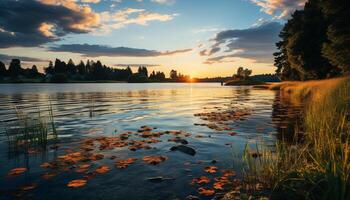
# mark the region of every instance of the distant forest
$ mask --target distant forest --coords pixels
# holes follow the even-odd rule
[[[123,69],[117,68],[112,68],[102,64],[100,61],[95,62],[88,60],[85,64],[82,60],[77,66],[71,59],[66,63],[58,59],[56,59],[54,63],[50,61],[48,67],[44,68],[44,73],[40,73],[35,65],[30,68],[25,69],[21,67],[21,61],[18,59],[13,59],[9,65],[7,70],[4,63],[0,61],[0,79],[7,80],[10,82],[25,82],[29,79],[41,80],[38,82],[49,82],[58,83],[80,81],[84,82],[97,81],[117,81],[140,82],[161,82],[165,81],[180,82],[185,82],[189,80],[189,76],[182,75],[175,70],[171,70],[170,74],[170,78],[167,79],[164,73],[159,71],[153,71],[149,74],[147,67],[141,66],[138,69],[137,73],[133,73],[130,67],[127,67]]]
[[[350,68],[350,0],[309,0],[305,5],[304,9],[295,11],[292,16],[285,25],[279,36],[282,40],[276,44],[279,51],[274,54],[275,58],[275,65],[277,68],[276,72],[282,80],[300,80],[321,79],[349,74]]]
[[[232,76],[225,77],[205,78],[195,78],[191,79],[190,76],[181,74],[175,70],[171,70],[168,79],[164,72],[156,71],[149,72],[146,66],[139,66],[137,72],[133,73],[130,67],[122,68],[114,68],[104,65],[99,61],[96,62],[88,60],[85,64],[82,60],[78,65],[75,65],[71,58],[67,63],[58,59],[56,59],[54,63],[50,61],[48,67],[44,68],[44,73],[40,73],[35,65],[30,68],[22,68],[20,59],[12,59],[12,60],[7,69],[4,63],[0,61],[0,82],[50,82],[54,83],[77,82],[99,82],[118,81],[134,83],[143,82],[219,82],[224,82],[232,79]],[[253,79],[268,82],[274,82],[279,81],[278,76],[271,74],[263,74],[250,77]]]

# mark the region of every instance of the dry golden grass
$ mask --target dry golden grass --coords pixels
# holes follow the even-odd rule
[[[307,81],[301,82],[303,81],[287,81],[279,83],[274,84],[270,84],[267,89],[274,90],[279,90],[282,92],[292,94],[297,97],[302,98],[306,98],[310,96],[310,95],[317,96],[322,95],[322,92],[326,92],[330,90],[338,85],[343,82],[345,78],[332,78],[334,79],[317,80]]]
[[[263,156],[257,160],[247,156],[248,174],[256,176],[258,180],[261,180],[273,190],[277,190],[277,193],[282,193],[283,199],[289,199],[289,195],[293,198],[299,197],[309,199],[337,199],[341,200],[350,199],[350,124],[349,120],[350,112],[350,77],[340,78],[316,81],[298,82],[284,82],[277,84],[270,85],[270,89],[280,90],[280,94],[292,98],[291,102],[303,102],[305,106],[303,117],[303,122],[305,131],[305,135],[302,143],[297,143],[290,145],[280,141],[276,144],[276,149],[272,150],[263,144],[259,149]]]

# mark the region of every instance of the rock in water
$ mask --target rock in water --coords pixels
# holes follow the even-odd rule
[[[177,145],[179,146],[174,146],[169,149],[172,151],[179,151],[186,154],[194,156],[196,153],[195,149],[192,148],[184,145]]]
[[[169,180],[175,180],[172,178],[165,178],[161,176],[157,176],[159,177],[155,177],[147,178],[148,181],[153,182],[157,182],[155,183],[160,182],[161,182]]]
[[[190,195],[186,197],[186,200],[200,200],[200,198],[196,196],[192,195]]]

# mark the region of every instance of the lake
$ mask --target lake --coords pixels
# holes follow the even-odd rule
[[[191,183],[194,178],[207,175],[211,180],[220,175],[222,170],[235,171],[237,180],[242,176],[242,157],[247,144],[253,150],[258,140],[273,144],[281,134],[291,129],[290,125],[298,110],[290,110],[287,106],[280,103],[280,97],[275,91],[256,89],[249,87],[224,87],[217,83],[179,83],[129,84],[125,83],[104,84],[0,84],[0,191],[1,199],[94,199],[184,199],[189,195],[198,195],[198,186]],[[10,145],[5,131],[17,125],[15,107],[21,111],[33,114],[40,110],[44,113],[50,103],[53,111],[55,125],[57,129],[58,141],[49,143],[44,147],[40,146],[39,150],[33,147],[23,151]],[[95,146],[90,152],[104,154],[104,158],[88,162],[89,169],[81,173],[76,170],[82,162],[75,163],[64,169],[50,169],[40,166],[46,162],[53,162],[63,155],[78,151],[82,141],[93,139]],[[125,141],[146,139],[139,136],[144,132],[139,130],[142,126],[153,127],[152,132],[162,133],[151,138],[158,141],[148,144],[149,148],[129,150],[130,144],[123,147],[99,148],[97,143],[126,134],[130,138]],[[171,148],[180,144],[171,140],[177,137],[187,146],[195,150],[195,155],[190,155],[181,151],[170,151]],[[165,156],[166,160],[155,165],[149,164],[141,159],[146,156]],[[123,169],[115,168],[115,162],[128,158],[138,158],[135,162]],[[70,181],[83,178],[88,180],[85,186],[77,188],[66,187]],[[24,173],[13,177],[8,176],[9,170],[19,167],[28,168]],[[109,166],[109,171],[101,173],[90,173],[100,166]],[[47,180],[41,177],[43,173],[55,171],[55,176]],[[217,173],[206,173],[205,168],[212,165],[218,168]],[[35,189],[19,187],[29,184],[35,184]],[[202,187],[212,187],[212,181]],[[212,199],[202,195],[201,199]]]

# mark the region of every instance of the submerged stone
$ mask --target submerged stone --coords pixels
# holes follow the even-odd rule
[[[151,182],[161,182],[170,180],[174,180],[174,178],[167,178],[160,176],[156,176],[158,177],[152,177],[145,179]]]
[[[169,149],[172,151],[179,151],[186,154],[194,156],[196,153],[195,149],[192,148],[184,145],[177,145],[179,146],[174,146]]]
[[[200,198],[196,196],[192,195],[190,195],[186,197],[186,200],[200,200]]]

